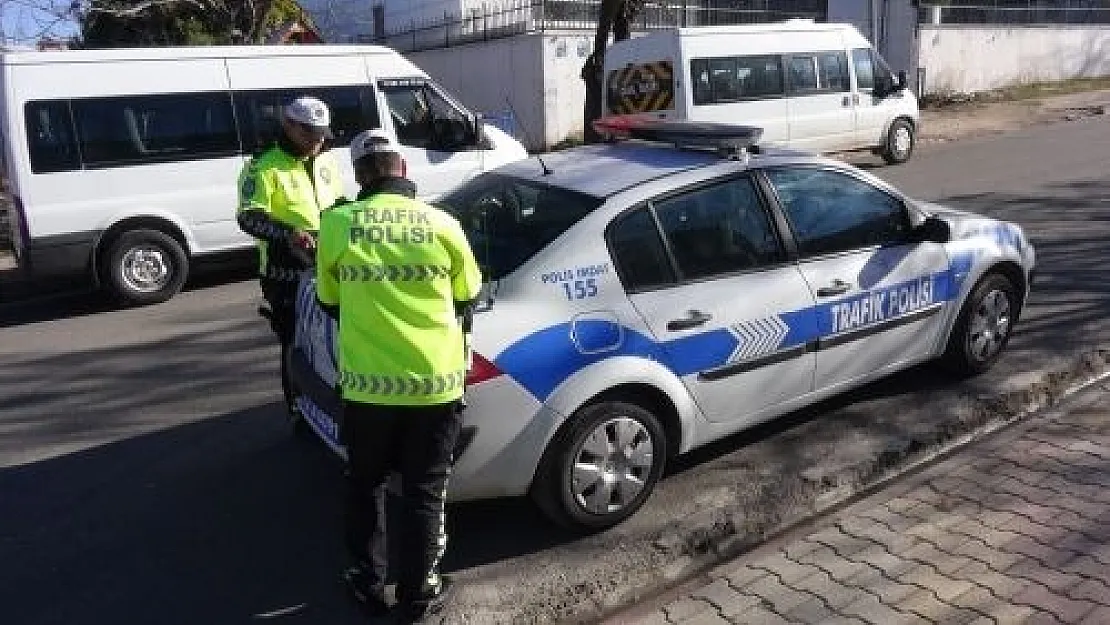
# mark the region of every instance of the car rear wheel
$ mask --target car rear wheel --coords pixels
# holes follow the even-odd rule
[[[552,441],[540,465],[532,491],[533,497],[545,514],[558,524],[578,530],[596,531],[616,525],[636,512],[645,502],[662,474],[666,456],[666,443],[663,428],[653,413],[633,404],[614,401],[589,405],[578,411]]]
[[[1011,336],[1019,305],[1016,288],[1009,278],[992,272],[982,279],[965,302],[948,341],[944,361],[948,368],[961,375],[975,375],[987,371],[998,359]]]
[[[105,284],[113,297],[125,305],[145,305],[163,302],[170,299],[180,291],[185,282],[188,269],[188,259],[180,243],[161,231],[146,229],[123,232],[112,241],[104,258],[106,263],[103,268]]]

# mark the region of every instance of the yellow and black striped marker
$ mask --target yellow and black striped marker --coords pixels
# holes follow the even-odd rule
[[[641,64],[629,64],[623,68],[610,71],[607,82],[608,98],[608,112],[614,114],[630,114],[674,109],[674,79],[672,62],[668,60]]]

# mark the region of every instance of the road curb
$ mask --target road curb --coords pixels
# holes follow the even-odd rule
[[[701,552],[689,555],[666,575],[666,579],[654,585],[622,589],[613,593],[622,597],[620,604],[611,603],[558,622],[562,624],[600,622],[612,625],[628,622],[634,615],[641,615],[706,584],[711,570],[769,543],[786,539],[843,510],[900,480],[922,472],[986,437],[1010,428],[1045,410],[1053,408],[1077,393],[1110,377],[1110,348],[1099,348],[1080,355],[1064,367],[1044,373],[1024,388],[1013,389],[995,396],[975,398],[981,409],[982,422],[934,446],[917,452],[876,471],[874,477],[863,481],[855,488],[829,490],[826,498],[809,514],[787,520],[769,528],[758,537],[730,534],[718,523],[708,524],[709,519],[701,519],[703,544],[686,546]]]

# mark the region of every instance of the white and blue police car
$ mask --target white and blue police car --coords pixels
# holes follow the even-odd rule
[[[474,321],[465,426],[449,496],[454,501],[529,494],[554,521],[589,530],[618,524],[644,504],[668,460],[707,443],[910,366],[936,359],[965,374],[982,373],[1000,357],[1028,295],[1035,265],[1034,250],[1020,226],[913,200],[879,179],[848,164],[800,152],[758,148],[759,129],[713,124],[625,120],[598,124],[612,140],[513,163],[473,179],[439,201],[465,227],[486,282]],[[308,424],[341,456],[335,383],[335,327],[316,305],[312,280],[305,278],[298,306],[297,346],[291,351],[301,407]]]

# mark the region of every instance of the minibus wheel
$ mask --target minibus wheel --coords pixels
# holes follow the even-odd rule
[[[188,259],[180,243],[170,236],[157,230],[141,229],[123,232],[109,244],[102,269],[104,282],[111,295],[125,305],[145,305],[163,302],[171,298],[179,292],[185,283],[188,267]]]
[[[908,119],[900,118],[893,121],[888,131],[882,151],[882,158],[889,164],[900,164],[908,161],[912,154],[916,143],[916,138],[913,126]]]
[[[657,417],[643,407],[620,401],[603,401],[580,408],[553,439],[542,459],[533,484],[532,497],[545,515],[558,524],[579,531],[598,531],[616,525],[633,514],[644,504],[662,474],[667,454],[665,433]]]

